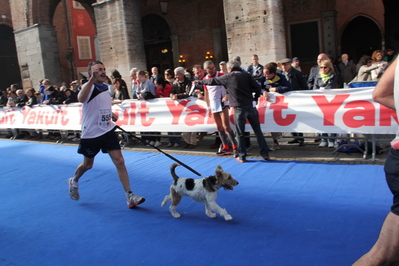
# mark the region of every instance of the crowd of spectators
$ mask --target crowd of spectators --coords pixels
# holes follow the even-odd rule
[[[246,68],[242,67],[240,57],[236,56],[233,60],[239,63],[241,70],[250,74],[260,87],[264,97],[269,92],[285,93],[294,90],[322,90],[334,88],[345,88],[350,83],[378,80],[390,62],[394,60],[396,56],[394,49],[390,48],[385,51],[377,50],[370,56],[364,55],[356,65],[347,54],[342,54],[337,61],[323,52],[317,56],[317,64],[310,69],[309,73],[302,73],[299,58],[284,58],[276,62],[268,62],[263,65],[259,63],[260,59],[255,53],[252,57],[252,64]],[[110,96],[115,104],[131,99],[146,100],[164,97],[177,100],[189,97],[195,97],[205,102],[209,109],[215,108],[215,101],[210,101],[207,87],[193,82],[195,80],[203,80],[227,74],[226,61],[221,61],[218,65],[211,61],[207,61],[189,68],[179,67],[172,69],[165,69],[162,76],[157,67],[151,67],[151,73],[133,67],[130,71],[130,83],[125,82],[118,70],[112,70],[108,79]],[[60,86],[53,85],[49,79],[43,79],[39,81],[39,89],[30,88],[20,89],[15,83],[4,91],[0,91],[0,107],[18,107],[38,105],[53,105],[70,104],[78,101],[77,96],[81,87],[87,80],[84,76],[82,79],[73,81],[68,86],[64,83]],[[216,93],[211,86],[213,98],[215,94],[224,99],[219,99],[223,107],[217,106],[224,115],[219,115],[219,111],[214,113],[210,111],[209,114],[217,118],[215,129],[216,136],[215,141],[209,148],[219,148],[218,155],[230,155],[229,146],[234,152],[237,148],[233,132],[222,118],[229,114],[229,105],[228,100],[223,93]],[[194,149],[207,132],[167,132],[168,138],[167,147],[180,147]],[[6,137],[24,138],[25,137],[41,139],[43,135],[40,130],[29,132],[9,129]],[[161,132],[141,132],[143,138],[149,145],[162,146]],[[314,141],[320,141],[320,147],[336,147],[337,143],[332,137],[337,135],[322,133]],[[274,143],[269,149],[273,150],[280,149],[279,142],[282,132],[270,132]],[[303,133],[292,132],[293,139],[288,144],[304,145]],[[60,135],[55,128],[54,132],[50,131],[46,137],[52,139],[60,139]],[[246,151],[251,148],[249,132],[246,132]],[[79,134],[69,134],[68,138],[75,141],[79,140]]]

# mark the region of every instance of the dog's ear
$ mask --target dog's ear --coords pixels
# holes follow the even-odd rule
[[[224,172],[224,171],[220,165],[218,165],[215,170],[216,176],[221,176]]]

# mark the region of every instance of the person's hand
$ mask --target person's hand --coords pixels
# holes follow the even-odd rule
[[[172,100],[178,100],[178,95],[176,94],[172,94],[171,96]]]
[[[276,92],[276,87],[272,87],[268,90],[271,92]]]

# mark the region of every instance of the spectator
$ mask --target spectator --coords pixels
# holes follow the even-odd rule
[[[132,68],[130,71],[131,83],[131,91],[129,93],[132,99],[137,99],[137,94],[138,84],[137,73],[140,71],[136,68]]]
[[[63,104],[69,104],[73,103],[78,102],[77,96],[75,92],[69,89],[67,89],[64,91],[65,99],[63,102]]]
[[[166,71],[165,69],[164,76],[165,79],[171,86],[175,80],[174,74],[173,70],[169,69],[167,69]]]
[[[149,80],[146,72],[144,71],[139,71],[137,81],[138,79],[138,84],[136,93],[137,95],[137,99],[145,99],[143,100],[151,99],[155,98],[156,93],[155,92],[155,87],[154,83]]]
[[[220,71],[219,72],[224,74],[228,74],[227,66],[225,65],[228,64],[224,61],[222,61],[219,63],[219,67]]]
[[[300,65],[300,61],[298,57],[294,57],[292,60],[292,67],[298,71],[302,72]]]
[[[155,80],[156,92],[156,98],[159,98],[170,97],[173,87],[161,76]]]
[[[235,157],[238,156],[237,144],[234,133],[230,126],[229,113],[229,105],[226,93],[226,89],[222,86],[215,86],[207,85],[209,86],[204,86],[205,98],[208,107],[208,111],[210,116],[212,115],[223,146],[221,150],[217,152],[217,155],[222,156],[227,155],[231,155],[231,151],[229,145],[229,140],[231,144],[233,151]],[[204,80],[223,76],[225,74],[216,71],[214,63],[211,61],[205,61],[204,64],[204,68],[207,72],[207,75],[203,78]]]
[[[350,61],[349,60],[349,56],[346,54],[342,54],[341,58],[341,62],[338,65],[338,67],[340,75],[340,80],[345,84],[348,84],[356,75],[356,66]],[[343,86],[346,87],[345,85]]]
[[[31,107],[32,107],[32,106],[37,104],[37,100],[36,95],[35,97],[36,92],[34,88],[30,88],[26,90],[26,95],[28,99],[28,100],[25,105]]]
[[[268,92],[273,92],[284,93],[292,90],[292,87],[283,74],[278,74],[274,63],[268,63],[264,68],[264,74],[265,80],[263,84],[262,83],[263,96],[266,97],[268,96]],[[271,132],[273,140],[273,145],[271,150],[281,149],[280,148],[278,141],[282,134],[279,132]],[[289,64],[292,62],[288,59],[285,59],[284,62],[285,64]]]
[[[322,53],[318,55],[317,60],[317,65],[316,65],[311,68],[307,83],[308,87],[308,89],[313,90],[314,86],[315,79],[317,75],[318,75],[320,71],[319,66],[320,62],[324,60],[329,60],[328,54]]]
[[[397,55],[396,53],[395,55],[395,49],[393,47],[389,47],[389,48],[385,50],[385,55],[383,59],[383,61],[388,62],[386,63],[390,63],[392,62],[396,59]]]
[[[381,60],[383,59],[383,53],[381,50],[377,50],[373,52],[372,57],[372,64],[373,66],[377,66],[377,68],[371,71],[371,79],[374,80],[378,80],[382,75],[385,69],[385,61]]]
[[[370,81],[372,80],[371,75],[371,71],[376,69],[380,66],[376,65],[372,65],[372,61],[373,62],[370,56],[364,56],[360,59],[359,63],[360,67],[357,76],[350,82],[366,81]],[[384,66],[389,63],[386,62],[384,63],[380,64],[383,66]]]
[[[291,84],[292,88],[292,90],[308,90],[307,85],[303,77],[303,73],[295,69],[292,65],[293,62],[288,58],[285,58],[280,61],[282,65],[282,70],[283,70],[282,74],[286,77],[287,81]],[[294,139],[286,143],[291,144],[297,143],[300,147],[304,145],[304,142],[303,133],[292,132],[292,137],[293,135]]]
[[[337,81],[337,77],[334,73],[334,68],[330,60],[323,60],[322,62],[321,60],[319,67],[320,71],[318,75],[316,76],[313,90],[318,90],[331,89],[336,88]],[[335,144],[334,145],[335,141],[334,139],[328,139],[328,147],[330,148],[334,148]],[[327,142],[326,138],[322,138],[319,147],[325,147],[327,146]],[[322,136],[336,137],[338,135],[335,133],[322,133]]]
[[[248,120],[257,138],[261,156],[262,156],[264,160],[270,160],[268,147],[260,127],[259,116],[256,108],[254,105],[260,96],[260,85],[255,81],[251,75],[241,69],[239,61],[230,60],[228,66],[229,74],[220,77],[198,81],[199,84],[208,85],[222,85],[226,87],[229,102],[232,107],[234,107],[234,120],[237,132],[238,148],[238,157],[235,159],[240,162],[246,162],[245,133],[245,125],[247,120]]]
[[[150,79],[153,83],[157,78],[161,76],[159,73],[158,68],[156,67],[152,67],[151,70],[152,74],[150,78]]]
[[[127,99],[130,99],[129,94],[128,96],[127,86],[125,82],[122,79],[116,78],[113,85],[114,87],[114,94],[112,95],[112,99],[115,101],[119,101],[121,102]]]
[[[251,74],[257,82],[261,85],[261,80],[263,76],[263,65],[259,64],[259,59],[257,55],[255,53],[252,57],[252,59],[253,63],[247,68],[247,72]]]
[[[0,107],[6,106],[7,104],[7,99],[8,101],[7,95],[8,94],[4,91],[0,91]]]
[[[28,101],[29,100],[24,91],[25,90],[19,89],[16,92],[17,95],[17,99],[16,106],[21,107],[25,106],[25,105]]]

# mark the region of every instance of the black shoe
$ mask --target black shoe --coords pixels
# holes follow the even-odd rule
[[[296,139],[294,139],[293,140],[286,142],[289,144],[293,144],[298,143],[300,142]]]
[[[304,140],[299,140],[299,147],[305,146],[304,145]]]

